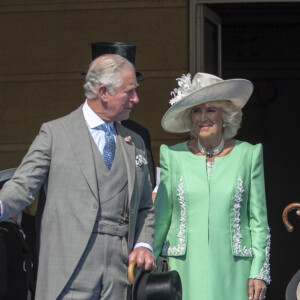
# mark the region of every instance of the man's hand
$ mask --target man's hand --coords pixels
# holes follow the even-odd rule
[[[129,263],[130,263],[134,260],[136,260],[137,264],[137,268],[145,267],[143,268],[148,271],[149,271],[154,269],[156,265],[155,264],[155,259],[152,253],[148,248],[144,247],[140,246],[142,247],[138,247],[131,252],[129,256]]]
[[[261,300],[265,299],[265,296],[267,288],[265,282],[261,280],[251,278],[250,280],[249,278],[248,288],[248,292],[249,300]]]

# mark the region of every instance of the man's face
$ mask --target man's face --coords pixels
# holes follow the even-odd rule
[[[121,76],[123,81],[123,85],[115,90],[115,95],[108,95],[107,104],[107,113],[108,113],[107,117],[112,121],[120,121],[128,119],[134,104],[138,103],[139,101],[137,94],[135,90],[137,86],[136,77],[135,73],[131,68],[126,68],[121,71]]]

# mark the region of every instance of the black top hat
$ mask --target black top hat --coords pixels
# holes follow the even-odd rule
[[[132,293],[132,300],[182,300],[182,289],[181,280],[178,272],[174,270],[166,272],[158,273],[151,273],[141,268],[138,271],[133,284]]]
[[[96,42],[91,44],[92,52],[92,60],[93,60],[99,56],[105,54],[117,54],[125,58],[129,61],[134,65],[135,61],[136,45],[124,43],[122,42]],[[143,81],[145,78],[143,74],[137,71],[136,70],[136,75],[137,81]]]
[[[0,189],[1,189],[4,183],[12,177],[16,169],[17,168],[11,168],[9,169],[8,169],[0,171]]]

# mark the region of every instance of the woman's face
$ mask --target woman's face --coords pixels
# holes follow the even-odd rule
[[[193,124],[194,130],[195,135],[202,139],[218,139],[221,137],[222,133],[223,118],[222,115],[222,108],[214,106],[214,102],[210,102],[208,103],[201,104],[192,108],[191,112],[191,116]]]

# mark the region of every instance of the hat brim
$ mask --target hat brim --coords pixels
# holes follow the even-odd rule
[[[242,108],[246,104],[252,93],[253,89],[253,85],[250,81],[243,79],[232,79],[228,80],[225,80],[205,87],[190,94],[170,107],[163,117],[161,123],[164,130],[171,133],[182,133],[190,131],[189,124],[188,120],[185,119],[189,116],[183,116],[186,110],[195,106],[208,102],[216,101],[221,100],[230,100],[233,104]]]
[[[141,82],[141,81],[145,80],[145,76],[141,73],[137,71],[136,72],[136,76],[137,82]]]
[[[182,300],[182,287],[181,280],[180,276],[178,272],[174,270],[166,272],[153,273],[140,268],[137,272],[133,285],[132,290],[132,300],[172,300],[170,299],[178,300]]]
[[[148,277],[150,273],[144,272],[146,271],[142,268],[139,268],[135,276],[135,279],[132,288],[132,300],[137,300],[138,298],[137,294],[138,292],[138,288],[142,280],[145,275]],[[144,279],[146,279],[145,277]]]

